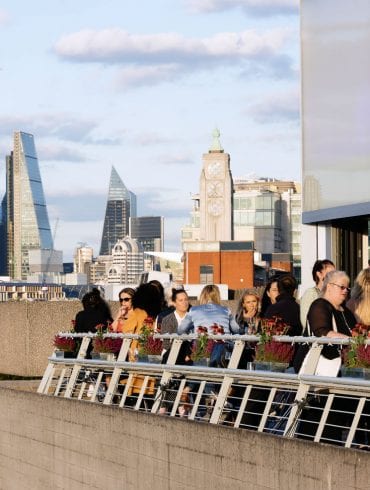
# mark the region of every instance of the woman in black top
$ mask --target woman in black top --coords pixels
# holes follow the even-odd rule
[[[349,279],[346,273],[342,271],[331,271],[326,275],[323,286],[321,299],[320,297],[312,303],[308,313],[307,317],[312,334],[318,337],[322,336],[338,338],[347,338],[351,336],[351,329],[356,325],[356,320],[353,314],[345,305],[349,290]],[[337,346],[324,346],[322,353],[327,359],[333,359],[341,354],[340,353]]]
[[[93,287],[93,290],[84,295],[82,300],[83,310],[77,313],[75,320],[75,326],[74,328],[77,333],[85,333],[90,332],[95,333],[97,325],[104,325],[105,329],[113,321],[109,306],[108,305],[101,296],[99,290]]]
[[[351,336],[351,329],[356,325],[356,319],[350,310],[344,305],[349,291],[349,279],[346,273],[342,271],[332,271],[326,274],[322,290],[322,296],[312,303],[307,316],[308,324],[311,330],[312,334],[319,337],[324,336],[334,338],[347,338]],[[357,401],[353,400],[349,397],[344,398],[336,397],[333,401],[321,439],[324,443],[327,440],[342,445],[342,427],[348,427],[350,423],[347,413],[353,412],[357,405]],[[303,422],[300,429],[302,434],[306,437],[313,438],[315,433],[326,402],[326,397],[320,397],[314,410],[308,410],[304,417],[311,422]],[[322,355],[328,359],[334,359],[340,356],[340,351],[338,346],[332,345],[333,346],[325,345],[322,350]]]

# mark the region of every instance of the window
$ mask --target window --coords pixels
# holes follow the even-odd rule
[[[214,280],[214,269],[213,265],[201,265],[200,268],[200,283],[203,284],[213,284]]]

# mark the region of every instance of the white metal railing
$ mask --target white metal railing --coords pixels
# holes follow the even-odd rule
[[[265,432],[273,434],[341,445],[346,447],[370,449],[370,381],[351,378],[329,378],[313,375],[323,344],[348,345],[352,340],[327,338],[282,336],[273,338],[281,342],[312,344],[308,361],[298,375],[292,372],[278,373],[274,372],[237,369],[246,342],[258,342],[260,336],[238,335],[210,335],[209,338],[231,342],[233,346],[227,368],[214,368],[199,366],[177,365],[176,361],[183,341],[198,338],[196,334],[178,336],[174,334],[154,335],[160,339],[171,339],[171,348],[166,365],[126,361],[132,340],[137,339],[139,335],[107,334],[107,336],[122,338],[122,346],[116,360],[112,361],[85,359],[90,343],[96,334],[64,334],[82,340],[76,359],[59,359],[52,355],[38,389],[38,393],[99,403],[175,417]]]

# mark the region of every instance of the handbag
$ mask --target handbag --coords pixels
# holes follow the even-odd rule
[[[336,357],[329,359],[322,354],[321,353],[314,374],[319,376],[332,377],[337,377],[338,374],[341,367],[341,356],[339,355]],[[308,358],[308,354],[311,347],[307,344],[301,344],[297,350],[295,357],[293,361],[293,365],[296,373],[300,372],[304,368]],[[334,315],[332,315],[332,330],[336,332],[338,331]],[[307,320],[305,333],[307,331],[308,336],[311,336],[311,331],[310,326],[308,320]]]

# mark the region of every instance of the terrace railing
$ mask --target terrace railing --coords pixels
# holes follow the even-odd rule
[[[205,423],[228,425],[233,428],[254,430],[291,438],[301,438],[317,442],[324,442],[359,449],[370,449],[370,380],[347,377],[325,377],[314,375],[322,347],[327,344],[345,346],[352,340],[321,337],[273,337],[279,342],[312,344],[307,361],[299,374],[289,371],[281,373],[277,372],[237,369],[246,343],[260,341],[259,336],[240,335],[209,335],[210,339],[227,342],[233,346],[227,368],[180,365],[176,364],[182,342],[195,339],[198,335],[155,335],[156,338],[171,340],[171,348],[166,364],[127,361],[131,343],[139,335],[107,334],[108,337],[122,338],[122,346],[116,359],[109,361],[86,359],[86,353],[95,334],[75,334],[65,333],[60,335],[73,337],[81,342],[76,358],[59,358],[52,354],[38,389],[39,394],[82,400],[91,403],[97,403],[173,417],[180,417]]]

